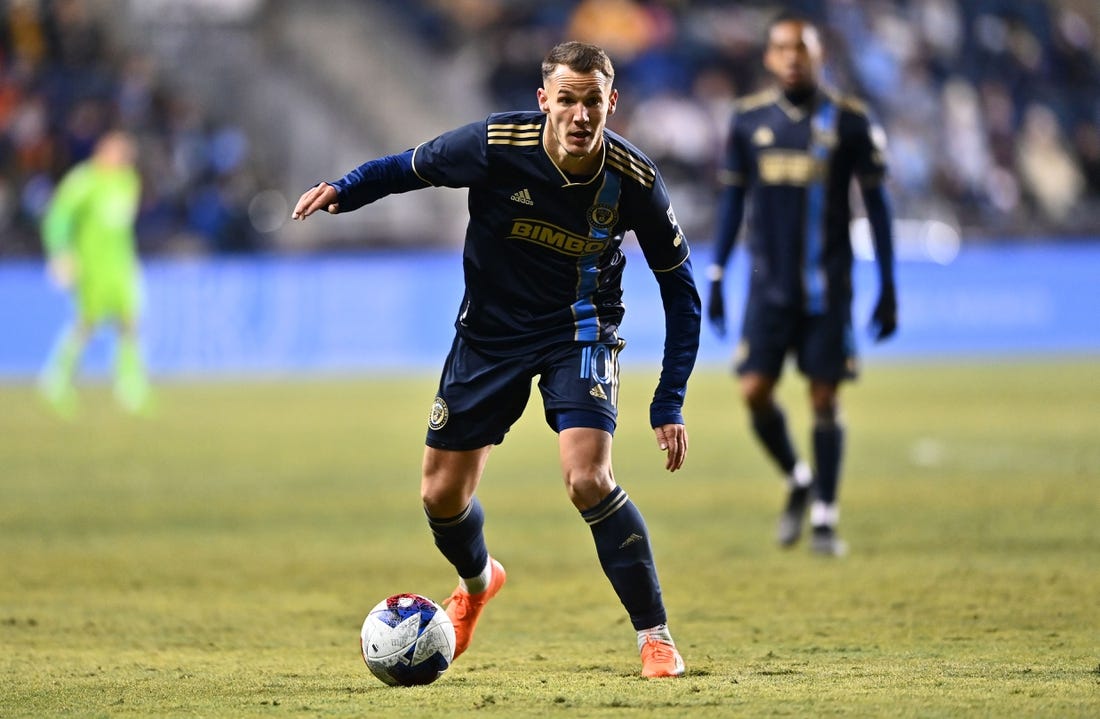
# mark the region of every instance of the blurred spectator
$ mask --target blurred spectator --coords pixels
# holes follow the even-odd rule
[[[848,0],[784,3],[821,24],[831,36],[826,78],[844,90],[869,98],[890,136],[891,182],[899,217],[927,217],[930,211],[961,225],[967,236],[1026,234],[1094,234],[1100,223],[1100,61],[1100,7],[1084,0],[1021,2],[1014,0],[882,0],[873,4]],[[666,166],[680,164],[684,170],[668,178],[672,192],[701,197],[710,190],[714,158],[696,150],[706,136],[723,135],[730,108],[714,98],[714,73],[724,74],[734,95],[752,91],[761,81],[762,27],[779,8],[774,3],[659,0],[575,0],[554,5],[567,19],[558,22],[555,40],[574,36],[604,45],[617,61],[619,89],[648,96],[615,117],[615,126],[631,126],[630,135]],[[537,21],[533,13],[499,13],[494,17],[482,13],[480,32],[503,38],[525,37]],[[442,2],[416,2],[441,27],[463,25],[461,8]],[[653,105],[674,111],[678,122],[639,133]],[[487,77],[509,74],[509,68],[489,67]],[[541,34],[548,30],[543,16],[538,25]]]
[[[636,0],[581,0],[572,13],[564,32],[568,37],[604,47],[609,54],[614,57],[619,66],[629,65],[653,43],[654,29],[650,16]]]
[[[975,87],[965,80],[953,78],[943,86],[943,145],[947,188],[950,193],[969,202],[982,202],[986,196],[985,182],[991,168],[991,160],[982,116]]]
[[[890,138],[891,187],[898,218],[939,219],[959,225],[969,239],[1018,235],[1095,235],[1100,217],[1100,8],[1094,0],[789,0],[782,7],[804,13],[827,33],[826,81],[869,100]],[[276,173],[259,174],[257,157],[270,148],[238,124],[244,113],[229,97],[203,101],[181,88],[178,68],[120,40],[115,4],[85,0],[7,0],[0,7],[0,256],[38,251],[33,229],[58,177],[87,154],[99,131],[109,124],[128,128],[139,140],[146,194],[138,224],[143,252],[244,252],[268,249],[269,237],[246,220],[261,175],[270,188],[282,184]],[[632,98],[610,122],[662,161],[685,223],[707,236],[712,222],[715,154],[702,151],[712,137],[724,137],[732,98],[752,91],[763,82],[761,58],[764,25],[781,7],[770,0],[562,0],[373,0],[372,8],[390,12],[428,65],[476,67],[495,106],[533,108],[532,82],[542,50],[567,37],[589,40],[608,48],[616,63],[618,89]],[[145,0],[124,6],[160,19],[168,34],[162,44],[180,43],[185,58],[189,46],[177,23],[209,21],[211,12],[222,18],[253,18],[252,34],[292,33],[292,29],[258,22],[301,0],[245,0],[189,4]],[[677,122],[654,128],[643,120],[655,105],[676,114]],[[333,12],[354,11],[356,2],[330,5]]]
[[[1083,119],[1076,127],[1074,133],[1074,141],[1075,153],[1081,161],[1087,186],[1087,191],[1092,197],[1100,196],[1100,126]]]
[[[141,149],[139,170],[146,186],[138,226],[142,252],[260,250],[259,234],[246,222],[244,227],[195,217],[192,197],[210,197],[213,187],[234,185],[236,175],[250,175],[247,141],[239,128],[211,122],[206,109],[191,102],[147,54],[117,45],[109,30],[111,5],[80,0],[9,0],[0,6],[0,256],[38,253],[37,226],[59,179],[70,167],[87,158],[107,127],[116,126],[130,131]],[[213,192],[223,202],[218,206],[223,218],[245,216],[248,199],[231,192]]]
[[[1084,180],[1074,159],[1069,155],[1057,118],[1049,108],[1040,104],[1032,104],[1026,110],[1017,150],[1017,162],[1025,190],[1035,201],[1043,216],[1055,223],[1064,223],[1080,199],[1084,186]]]

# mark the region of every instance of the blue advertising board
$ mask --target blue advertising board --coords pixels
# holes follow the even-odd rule
[[[159,259],[145,263],[143,341],[152,373],[161,376],[241,376],[325,373],[437,371],[448,348],[462,294],[461,255],[452,251],[392,252],[345,256],[175,260]],[[857,262],[855,315],[863,359],[988,357],[1100,354],[1100,243],[966,246],[948,263],[899,261],[900,331],[893,340],[876,346],[863,330],[874,301],[877,283],[873,262]],[[69,298],[49,285],[39,262],[0,264],[0,378],[17,381],[34,377],[70,311]],[[626,369],[648,367],[660,361],[664,321],[656,284],[637,250],[628,253],[624,293],[628,311],[621,330],[629,345],[621,358]],[[745,257],[737,254],[726,277],[727,304],[734,336],[744,297]],[[729,363],[735,338],[720,339],[704,325],[700,365]],[[88,374],[105,374],[111,362],[111,332],[102,332],[91,344],[83,366]],[[694,262],[699,275],[709,253],[696,247]]]

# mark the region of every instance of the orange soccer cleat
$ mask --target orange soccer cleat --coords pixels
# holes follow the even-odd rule
[[[640,647],[640,652],[643,666],[642,673],[644,678],[678,677],[685,673],[685,664],[680,654],[672,643],[653,636],[646,636]]]
[[[482,593],[470,594],[459,585],[445,602],[446,612],[454,627],[455,635],[455,646],[453,658],[457,659],[469,646],[480,615],[485,605],[499,592],[506,580],[506,573],[502,565],[494,559],[490,558],[492,568],[489,586]]]

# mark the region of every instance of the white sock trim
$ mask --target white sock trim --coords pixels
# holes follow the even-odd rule
[[[485,591],[489,587],[492,575],[492,562],[490,557],[483,569],[478,576],[469,578],[459,578],[459,585],[466,591],[471,594],[477,594]]]
[[[810,524],[815,527],[822,526],[836,527],[839,519],[839,507],[835,504],[827,504],[817,499],[811,506],[810,515]]]
[[[637,631],[637,641],[639,652],[645,642],[646,638],[651,636],[670,645],[675,646],[674,642],[669,631],[667,624],[661,624],[653,627]]]
[[[799,487],[809,487],[813,481],[813,473],[811,468],[807,462],[803,460],[799,460],[792,471],[790,479],[794,486]]]

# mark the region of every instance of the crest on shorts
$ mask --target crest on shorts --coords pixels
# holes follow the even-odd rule
[[[434,399],[431,409],[428,423],[431,430],[439,430],[447,423],[449,416],[449,409],[445,401],[442,397],[438,396]]]
[[[596,230],[605,231],[610,231],[618,221],[618,213],[614,206],[602,203],[598,203],[587,209],[587,220],[590,227]]]

